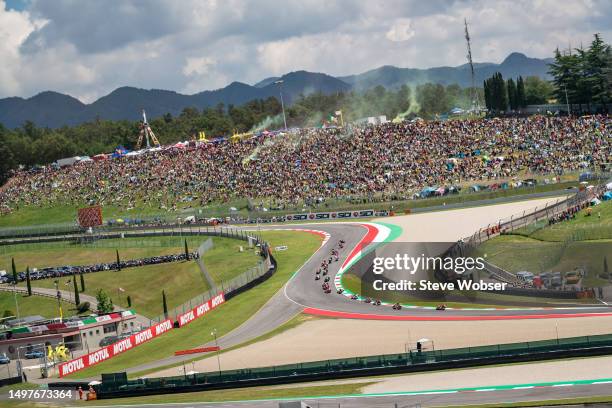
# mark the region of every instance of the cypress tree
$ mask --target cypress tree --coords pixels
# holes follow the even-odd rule
[[[167,304],[166,295],[164,290],[162,290],[162,294],[163,312],[166,319],[168,316],[168,311]]]
[[[86,291],[85,290],[85,282],[83,273],[81,271],[80,275],[81,291],[82,292]]]
[[[29,266],[27,266],[26,271],[26,282],[28,294],[30,297],[32,294],[32,290],[31,286],[30,273]]]
[[[127,304],[130,309],[132,305],[131,298],[128,294],[127,299]]]
[[[524,82],[522,76],[519,76],[518,81],[517,79],[516,96],[517,107],[522,108],[526,107],[527,105],[526,100],[526,96]]]
[[[517,95],[517,89],[514,81],[511,77],[507,81],[507,88],[508,100],[509,106],[511,110],[516,110],[518,106]]]
[[[14,284],[17,284],[18,278],[14,257],[12,259],[12,271]]]
[[[75,304],[78,306],[80,304],[80,300],[79,291],[76,280],[76,275],[73,275],[73,281],[75,300]]]
[[[120,271],[121,269],[120,262],[120,258],[119,253],[117,248],[116,253],[116,260],[117,270]]]
[[[188,244],[186,239],[185,237],[184,246],[186,260],[189,260],[190,257],[189,254]]]

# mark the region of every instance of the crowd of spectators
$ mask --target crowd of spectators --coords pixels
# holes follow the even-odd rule
[[[468,182],[483,182],[506,179],[526,174],[558,175],[612,161],[612,122],[610,117],[600,115],[576,118],[536,116],[517,118],[389,123],[373,126],[319,129],[293,129],[275,136],[267,134],[237,142],[204,143],[194,147],[166,149],[137,156],[82,163],[59,169],[49,166],[37,171],[18,171],[0,190],[0,212],[7,213],[24,206],[46,206],[58,203],[79,205],[90,204],[113,205],[128,209],[148,204],[168,211],[184,206],[230,201],[235,198],[274,199],[274,205],[317,203],[331,198],[341,199],[381,197],[388,199],[411,198],[414,193],[427,186],[443,187]]]
[[[188,259],[186,253],[165,255],[129,260],[124,260],[119,262],[97,263],[97,264],[78,266],[69,266],[47,267],[31,271],[30,274],[30,279],[35,280],[53,278],[58,278],[77,274],[99,272],[113,270],[118,270],[126,268],[160,264],[163,263],[176,262],[199,258],[199,254],[196,252],[190,253]],[[13,275],[8,274],[2,277],[1,283],[14,283]],[[17,278],[19,282],[26,281],[26,272],[17,272]]]

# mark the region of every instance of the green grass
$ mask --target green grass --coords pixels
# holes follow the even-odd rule
[[[49,318],[55,317],[59,317],[57,300],[53,298],[33,295],[29,296],[18,293],[16,294],[20,317],[34,315],[38,315]],[[0,313],[4,314],[10,311],[10,315],[16,316],[15,294],[10,292],[0,291]],[[61,301],[63,316],[71,316],[76,314],[75,305],[67,302]]]
[[[555,224],[549,226],[547,221],[543,220],[515,230],[511,233],[514,235],[520,235],[529,237],[543,241],[555,242],[612,239],[612,201],[602,202],[600,205],[583,210],[576,214],[575,218]]]
[[[560,272],[572,271],[578,268],[582,269],[585,273],[583,285],[589,287],[600,286],[608,283],[597,276],[604,271],[604,256],[608,256],[608,264],[612,266],[612,240],[588,241],[571,242],[567,243],[541,241],[526,237],[510,235],[502,235],[482,244],[478,249],[478,254],[487,254],[487,260],[495,265],[514,273],[521,271],[529,271],[536,274],[549,271]]]
[[[292,231],[262,231],[261,236],[273,246],[288,245],[288,250],[276,253],[275,256],[278,262],[278,270],[271,278],[246,292],[239,295],[218,307],[202,318],[196,320],[181,329],[176,329],[114,358],[85,370],[73,374],[69,378],[90,378],[103,373],[123,371],[127,368],[154,361],[173,355],[174,351],[194,347],[203,344],[213,339],[209,334],[215,328],[219,336],[223,336],[243,323],[263,306],[293,275],[320,245],[320,237],[311,234]]]
[[[163,313],[161,291],[165,289],[169,310],[199,295],[207,292],[210,288],[195,261],[188,261],[129,268],[118,271],[97,272],[84,275],[86,286],[85,294],[95,296],[99,289],[104,289],[118,306],[127,307],[127,295],[132,299],[132,307],[137,313],[153,318]],[[120,250],[121,259],[132,259],[140,257],[184,252],[183,240],[175,237],[157,237],[144,239],[127,238],[122,240],[101,240],[98,248],[87,245],[72,245],[63,243],[55,246],[44,244],[41,250],[24,250],[18,245],[11,247],[20,251],[5,255],[1,259],[4,264],[8,264],[5,268],[10,271],[11,256],[15,256],[18,270],[23,270],[18,266],[30,261],[36,267],[48,266],[90,264],[100,262],[113,262],[116,258],[114,244],[124,246]],[[257,264],[260,259],[253,251],[247,250],[239,252],[239,245],[246,247],[245,242],[229,238],[213,237],[214,247],[204,254],[203,260],[208,270],[216,281],[230,279]],[[33,287],[54,288],[54,279],[44,279],[31,282]],[[191,251],[195,250],[200,242],[210,238],[199,237],[187,241]],[[60,279],[62,285],[71,278],[66,277]],[[122,288],[126,292],[119,292],[117,288]],[[72,290],[72,286],[67,286],[66,290]]]
[[[236,389],[175,394],[147,396],[95,401],[95,405],[116,405],[120,400],[120,404],[133,405],[163,403],[215,402],[266,399],[283,398],[295,398],[317,396],[350,395],[359,394],[362,388],[369,386],[374,383],[363,382],[359,383],[344,383],[332,385],[283,387],[273,386],[259,387]]]
[[[131,297],[132,307],[137,313],[153,318],[163,313],[162,304],[162,289],[165,290],[169,310],[192,298],[208,291],[209,287],[195,261],[186,261],[122,269],[121,271],[109,271],[92,273],[84,275],[86,286],[85,294],[95,296],[99,289],[106,291],[116,305],[127,307],[127,295]],[[54,279],[44,279],[32,281],[32,287],[55,288]],[[70,280],[68,276],[59,279],[61,288],[72,291],[72,285],[64,286],[64,282]],[[77,277],[77,282],[80,290],[80,281]],[[119,292],[119,288],[123,288],[125,292]],[[19,286],[26,286],[22,281]]]

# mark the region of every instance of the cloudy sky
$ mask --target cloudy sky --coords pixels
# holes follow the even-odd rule
[[[612,0],[459,0],[455,1],[385,0],[275,0],[180,0],[0,0],[0,97],[15,96],[29,97],[43,90],[53,90],[70,94],[88,103],[120,86],[169,89],[189,93],[222,87],[233,81],[254,83],[266,77],[301,69],[338,75],[358,73],[386,64],[422,68],[434,66],[464,64],[466,51],[463,36],[463,18],[468,19],[473,40],[473,53],[475,61],[500,62],[512,51],[519,51],[533,57],[549,57],[555,48],[588,44],[593,33],[600,32],[608,42],[612,41]]]

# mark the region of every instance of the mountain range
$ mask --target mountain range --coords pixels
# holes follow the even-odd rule
[[[0,99],[0,123],[9,128],[20,127],[27,119],[39,126],[55,128],[67,125],[73,125],[98,118],[117,120],[138,120],[142,109],[146,109],[149,119],[168,113],[178,115],[186,107],[195,107],[199,109],[216,106],[220,103],[240,105],[254,99],[277,97],[282,90],[284,102],[289,105],[302,95],[318,92],[329,94],[354,90],[361,91],[380,85],[391,90],[405,84],[413,86],[429,82],[447,85],[456,83],[463,87],[472,85],[469,65],[465,64],[457,67],[439,67],[424,69],[400,68],[393,66],[384,66],[360,74],[336,77],[321,73],[302,71],[291,72],[280,77],[267,78],[253,85],[238,82],[234,82],[221,89],[205,91],[190,95],[181,94],[173,91],[153,89],[149,90],[131,87],[121,87],[87,105],[71,96],[51,91],[42,92],[30,98],[12,97]],[[474,63],[476,86],[481,86],[482,82],[496,72],[501,72],[504,78],[523,76],[537,76],[549,80],[548,65],[553,59],[530,58],[520,53],[512,53],[501,63]],[[275,83],[282,80],[282,84]]]

